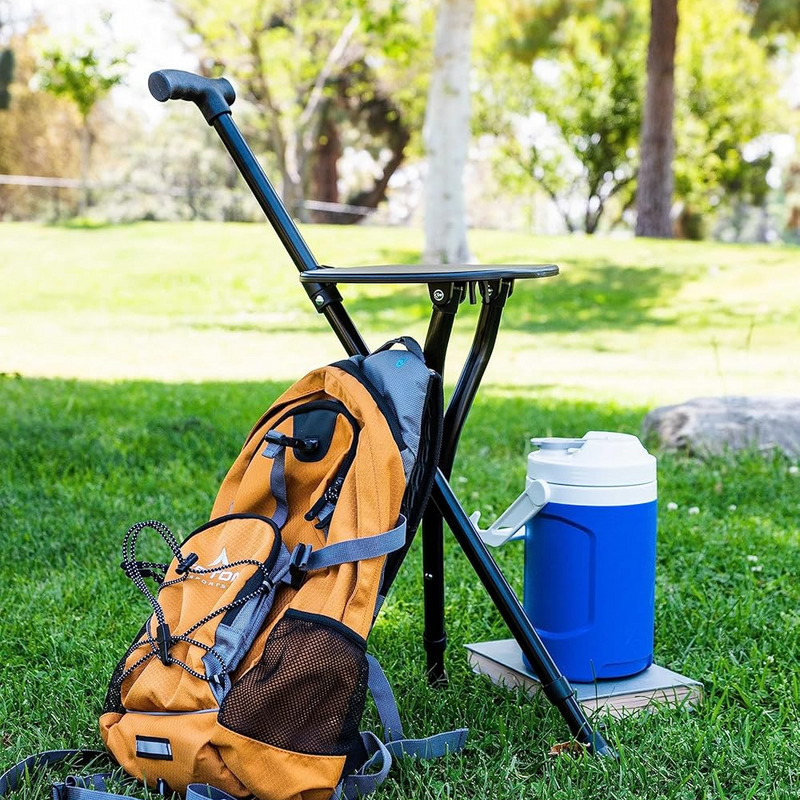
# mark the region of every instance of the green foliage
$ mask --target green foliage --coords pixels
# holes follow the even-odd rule
[[[531,70],[517,68],[508,57],[492,55],[483,80],[488,88],[479,99],[478,125],[500,138],[498,174],[505,185],[519,191],[533,180],[556,202],[568,228],[594,231],[611,198],[615,196],[617,214],[631,203],[635,187],[649,20],[648,4],[642,0],[628,3],[539,0],[535,3],[513,2],[506,13],[494,7],[495,38],[485,41],[484,52],[503,48]],[[678,52],[676,61],[675,156],[676,196],[685,207],[684,222],[735,203],[764,204],[768,189],[765,176],[772,163],[768,147],[750,144],[765,134],[785,129],[778,99],[778,75],[766,49],[750,36],[752,20],[735,0],[711,0],[705,3],[683,2],[679,10]],[[542,114],[549,124],[529,124]],[[524,119],[529,131],[520,137]]]
[[[312,176],[320,146],[335,138],[343,148],[353,143],[379,157],[375,160],[385,168],[379,154],[388,145],[395,154],[403,152],[409,134],[421,127],[427,76],[426,49],[433,18],[425,2],[404,3],[397,0],[344,0],[335,4],[318,0],[300,3],[290,0],[221,0],[212,4],[202,0],[169,0],[174,8],[199,40],[198,50],[206,70],[214,74],[224,73],[235,81],[242,97],[258,113],[245,118],[258,148],[273,152],[282,177],[284,198],[290,205],[298,196],[313,197]]]
[[[39,73],[40,85],[42,89],[58,97],[64,97],[75,104],[83,121],[86,121],[95,105],[107,95],[113,87],[122,83],[128,63],[127,55],[114,55],[90,45],[77,44],[68,50],[58,46],[48,47],[42,52]]]
[[[800,34],[800,5],[794,0],[748,0],[747,5],[753,7],[753,18],[752,31],[755,35],[788,31]]]
[[[676,145],[675,168],[676,194],[690,210],[703,214],[740,198],[757,206],[764,202],[767,190],[765,175],[771,164],[768,147],[755,156],[746,157],[746,146],[764,134],[780,129],[777,77],[764,49],[749,36],[750,20],[741,10],[736,0],[715,0],[708,3],[685,2],[681,5],[676,64]]]
[[[584,17],[589,16],[606,17],[610,11],[613,16],[623,10],[615,7],[609,3],[597,3],[592,0],[512,0],[507,6],[508,15],[505,44],[510,54],[517,60],[529,62],[541,56],[547,57],[552,51],[563,45],[569,47],[569,34],[562,26],[573,16]]]
[[[517,60],[534,68],[520,70],[502,61],[497,83],[513,76],[513,86],[503,97],[520,120],[537,113],[544,115],[554,136],[541,129],[521,141],[511,125],[506,129],[499,165],[507,185],[533,178],[558,205],[568,229],[594,233],[610,198],[627,190],[635,175],[635,155],[640,123],[644,68],[642,3],[624,4],[605,2],[594,6],[595,14],[580,14],[580,3],[549,2],[535,6],[515,5],[516,36],[506,43]],[[574,205],[584,208],[577,219]]]

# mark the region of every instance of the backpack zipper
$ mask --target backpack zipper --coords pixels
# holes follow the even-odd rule
[[[208,529],[217,525],[236,519],[254,519],[268,524],[273,530],[275,535],[271,549],[267,559],[264,563],[268,564],[268,569],[272,569],[277,558],[281,539],[280,532],[275,523],[270,517],[251,513],[232,513],[213,518],[190,533],[183,541],[180,546],[183,547],[190,539]]]
[[[306,521],[312,521],[328,504],[335,507],[347,474],[355,459],[360,432],[360,428],[356,419],[341,401],[332,400],[313,400],[296,406],[285,413],[271,424],[270,429],[274,429],[279,425],[297,414],[317,410],[328,410],[335,411],[346,419],[352,429],[352,441],[349,449],[339,469],[331,482],[311,508],[305,515]],[[324,519],[320,519],[316,527],[323,530],[333,512],[332,507],[330,512],[326,514]],[[251,462],[257,455],[258,447],[251,457]]]
[[[353,436],[351,445],[339,469],[331,482],[322,494],[305,515],[305,519],[310,522],[325,509],[326,505],[330,504],[331,509],[324,517],[320,517],[316,528],[321,530],[326,527],[338,501],[347,474],[355,459],[359,438],[360,430],[354,417],[342,406],[346,413],[346,417],[353,427]]]

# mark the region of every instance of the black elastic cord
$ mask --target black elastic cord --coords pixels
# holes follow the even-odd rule
[[[134,524],[128,530],[123,540],[123,561],[121,565],[126,574],[151,605],[157,625],[155,638],[147,629],[145,635],[129,649],[126,659],[139,647],[149,646],[151,650],[122,672],[118,680],[119,685],[140,666],[156,655],[165,666],[176,664],[194,677],[206,681],[210,679],[191,668],[184,662],[170,656],[170,649],[177,640],[201,647],[216,658],[222,667],[222,676],[228,673],[228,667],[214,649],[189,638],[192,633],[216,617],[245,604],[258,595],[272,591],[274,587],[266,564],[253,559],[242,559],[211,568],[192,568],[199,558],[193,552],[184,557],[172,532],[165,524],[153,519]],[[263,574],[263,580],[255,590],[213,611],[198,621],[181,634],[173,634],[166,620],[163,608],[144,581],[153,566],[163,566],[149,562],[136,561],[135,547],[139,536],[145,528],[150,528],[160,534],[178,562],[178,577],[169,581],[160,581],[159,591],[184,581],[191,575],[200,576],[245,565],[256,566]],[[285,487],[283,476],[283,459],[279,456],[280,465],[275,487],[278,503],[286,508]],[[165,574],[169,565],[163,565]]]
[[[128,529],[123,541],[123,569],[139,591],[144,595],[153,609],[154,614],[160,627],[166,624],[163,610],[156,597],[149,589],[144,579],[143,570],[149,572],[150,562],[139,562],[136,558],[136,545],[139,536],[144,529],[150,528],[158,533],[166,543],[173,555],[182,564],[184,560],[177,542],[170,529],[164,524],[156,520],[149,520],[136,523]]]

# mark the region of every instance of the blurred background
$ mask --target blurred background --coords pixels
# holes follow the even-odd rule
[[[537,392],[538,396],[643,404],[674,402],[696,395],[800,395],[800,373],[791,352],[800,335],[800,7],[795,0],[350,0],[0,0],[0,374],[88,379],[243,380],[265,376],[287,381],[340,355],[338,344],[297,286],[296,272],[269,229],[258,207],[212,128],[189,102],[157,103],[147,92],[147,76],[156,69],[177,68],[230,79],[238,92],[232,113],[321,263],[337,265],[420,262],[558,263],[559,278],[519,283],[506,311],[500,343],[486,376],[486,390]],[[423,340],[430,306],[423,288],[346,287],[347,306],[373,347],[400,330]],[[458,315],[453,352],[467,352],[475,308]]]
[[[109,222],[200,219],[250,221],[261,216],[214,135],[180,104],[161,107],[146,94],[148,72],[172,66],[230,78],[239,92],[234,114],[294,214],[304,222],[423,225],[431,143],[444,124],[431,110],[437,73],[472,100],[467,113],[450,116],[450,136],[467,136],[463,172],[465,226],[552,234],[570,232],[659,235],[751,242],[800,241],[800,59],[797,36],[800,8],[794,0],[715,0],[678,3],[675,21],[663,16],[676,3],[641,0],[343,0],[135,0],[0,0],[0,220],[53,220],[83,217]],[[667,174],[669,229],[637,226],[637,201],[663,183]],[[671,171],[653,175],[648,159],[671,129],[674,148],[664,155]],[[437,52],[436,25],[458,43],[455,53]],[[666,78],[673,82],[672,97],[657,92]]]

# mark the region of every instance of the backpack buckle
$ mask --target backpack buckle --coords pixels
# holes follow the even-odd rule
[[[292,552],[290,557],[289,570],[291,581],[291,585],[293,589],[299,589],[304,579],[308,569],[308,564],[312,550],[311,544],[299,543]]]
[[[169,653],[169,648],[173,643],[169,626],[165,623],[158,625],[156,639],[158,650],[158,654],[161,661],[165,666],[169,666],[173,663]]]
[[[289,447],[302,452],[313,452],[319,445],[319,438],[313,437],[303,439],[286,435],[274,430],[269,430],[262,439],[267,445],[262,454],[266,458],[274,458],[281,449]]]
[[[182,554],[178,556],[179,564],[176,568],[176,572],[180,575],[186,574],[194,564],[198,562],[199,558],[197,554],[192,552],[187,557],[183,558]]]

